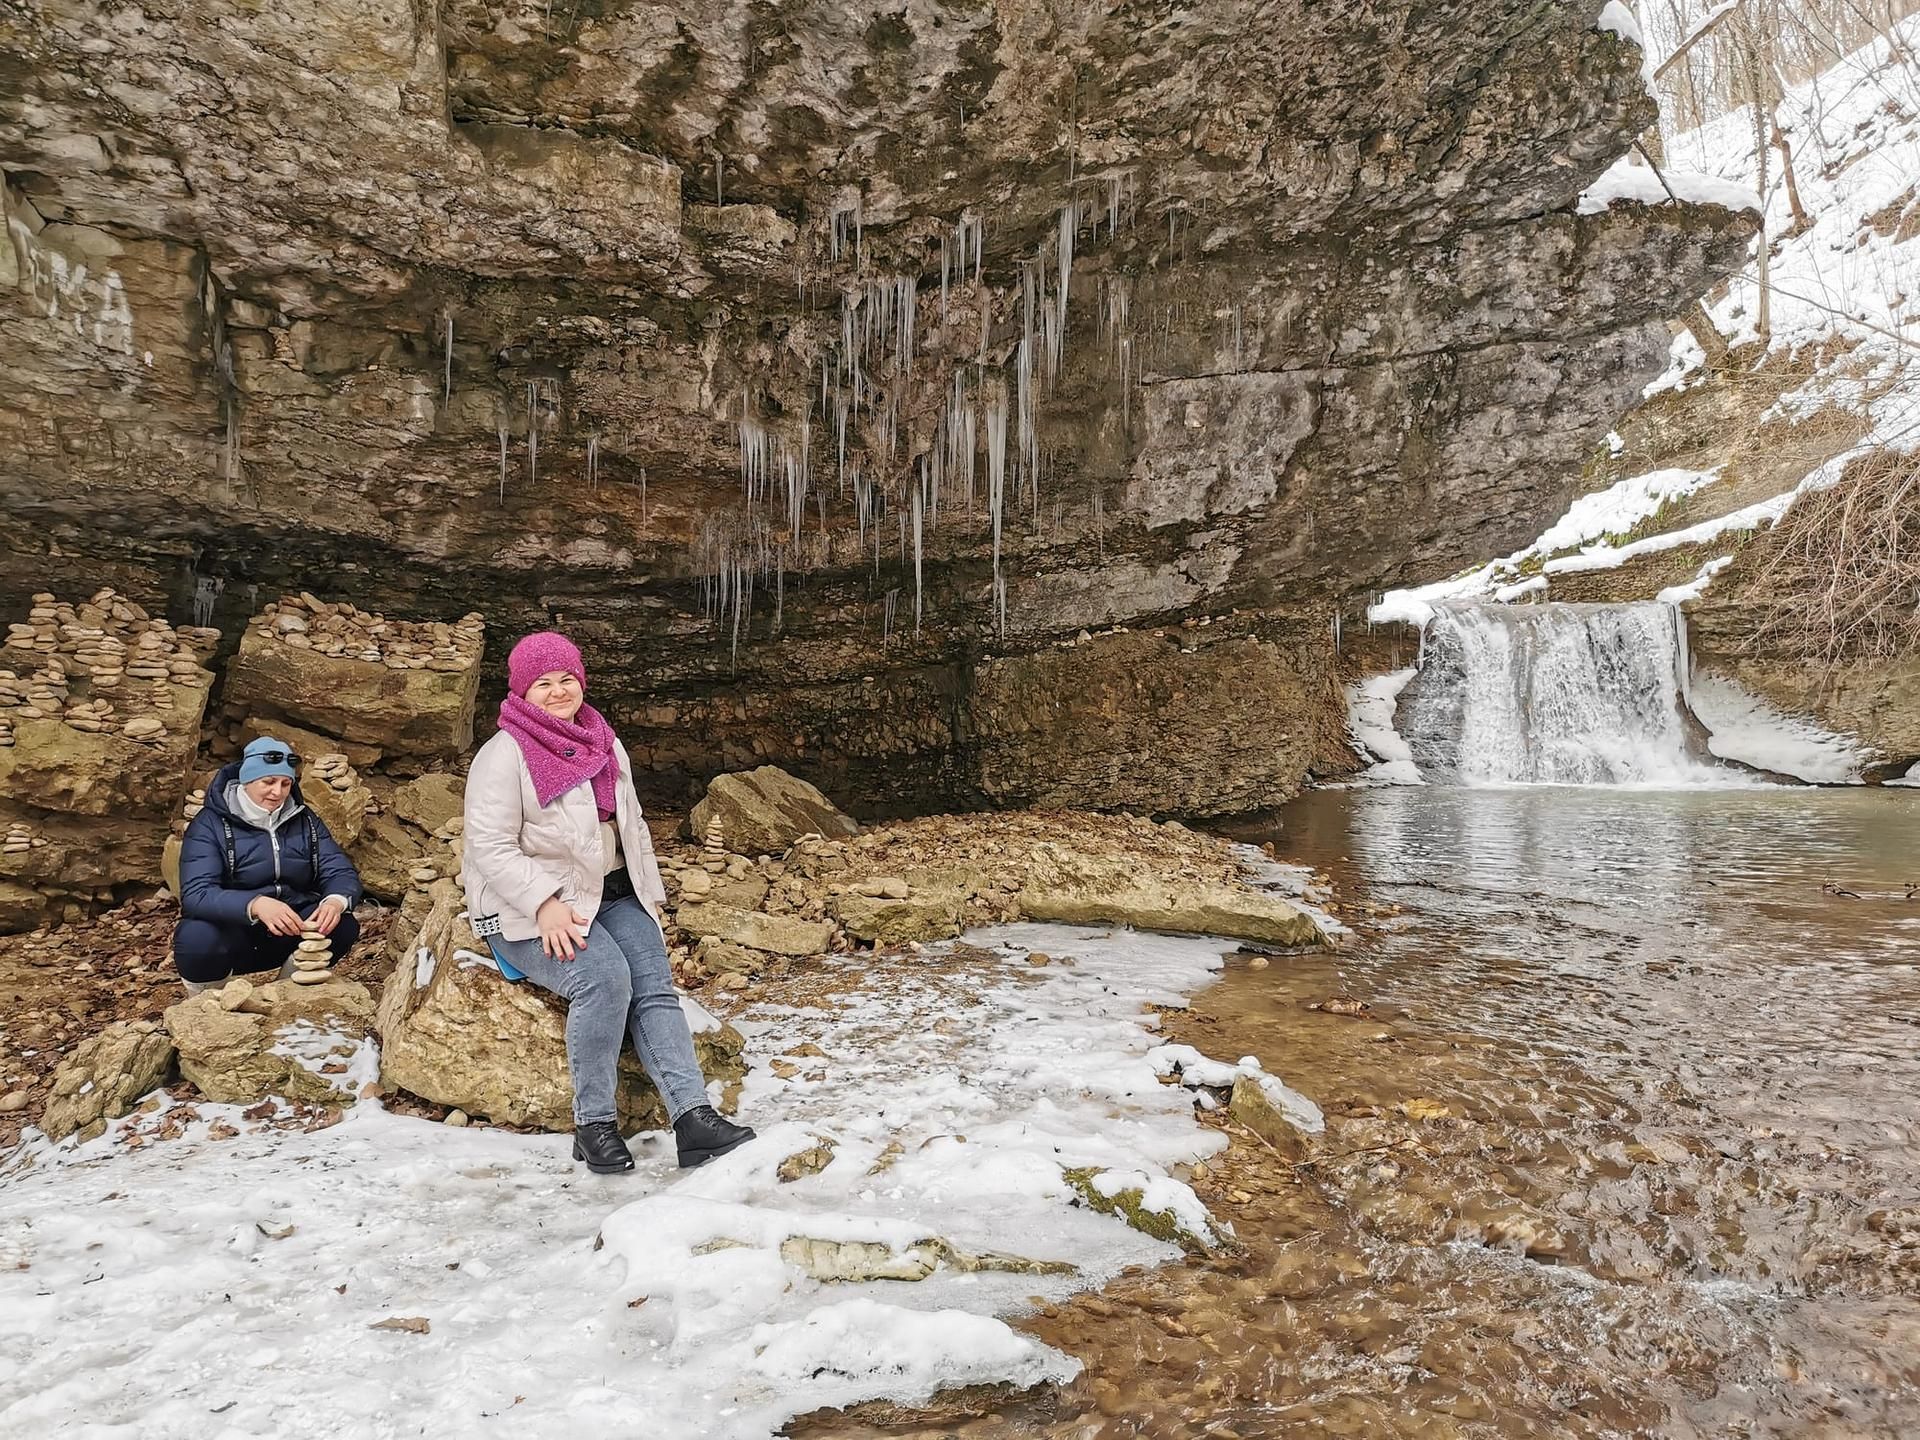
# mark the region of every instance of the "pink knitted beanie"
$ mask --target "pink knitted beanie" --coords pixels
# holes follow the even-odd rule
[[[510,687],[513,693],[524,698],[533,683],[543,675],[556,671],[568,671],[578,678],[584,693],[586,682],[583,659],[577,647],[565,636],[551,630],[529,634],[516,643],[509,655],[508,666]]]

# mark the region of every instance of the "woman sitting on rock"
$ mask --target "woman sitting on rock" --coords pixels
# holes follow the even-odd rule
[[[295,771],[299,759],[283,741],[260,737],[247,745],[240,760],[222,769],[207,788],[205,804],[185,831],[180,854],[180,919],[173,941],[175,963],[190,995],[218,985],[234,975],[278,969],[284,979],[307,921],[330,940],[336,963],[358,939],[359,927],[351,911],[362,893],[358,874],[317,815],[304,804]]]
[[[754,1138],[753,1130],[730,1123],[710,1107],[687,1022],[672,980],[660,917],[665,894],[632,780],[631,761],[603,715],[584,702],[584,665],[578,648],[560,633],[539,632],[520,639],[508,657],[510,691],[501,704],[498,733],[474,756],[465,788],[464,867],[470,921],[512,979],[522,974],[569,1001],[565,1033],[574,1097],[574,1157],[599,1174],[629,1170],[634,1162],[617,1126],[616,1081],[619,1053],[627,1035],[666,1105],[682,1167],[697,1166]]]

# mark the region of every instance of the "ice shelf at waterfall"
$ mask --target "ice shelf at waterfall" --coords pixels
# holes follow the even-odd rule
[[[1347,687],[1349,738],[1356,749],[1373,763],[1356,778],[1361,784],[1423,784],[1410,747],[1395,728],[1395,713],[1400,693],[1418,672],[1413,666],[1400,670],[1370,677]]]
[[[1691,730],[1683,696],[1684,639],[1678,614],[1671,606],[1643,603],[1627,605],[1544,604],[1516,607],[1451,604],[1440,606],[1427,630],[1422,668],[1401,701],[1402,734],[1422,775],[1472,785],[1530,784],[1688,786],[1737,782],[1737,773],[1715,764]]]
[[[1707,746],[1716,756],[1814,784],[1862,784],[1862,769],[1873,757],[1851,739],[1822,728],[1809,720],[1784,714],[1734,682],[1706,674],[1693,679],[1687,695],[1693,714],[1709,732]]]

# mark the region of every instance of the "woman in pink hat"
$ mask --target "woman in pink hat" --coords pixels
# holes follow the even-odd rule
[[[682,1167],[699,1165],[754,1138],[753,1130],[732,1124],[711,1107],[669,964],[660,916],[665,894],[632,780],[631,760],[604,717],[584,701],[585,669],[578,647],[558,632],[539,632],[520,639],[508,657],[510,691],[501,704],[498,733],[479,750],[470,768],[465,795],[465,880],[470,921],[511,979],[523,976],[569,1000],[566,1035],[574,1098],[574,1156],[598,1174],[630,1170],[634,1162],[616,1123],[616,1069],[627,1036],[668,1108]]]

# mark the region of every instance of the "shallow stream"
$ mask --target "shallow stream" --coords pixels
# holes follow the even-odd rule
[[[1220,1057],[1255,1054],[1327,1109],[1330,1129],[1310,1163],[1260,1165],[1201,1190],[1248,1243],[1244,1257],[1126,1277],[1106,1291],[1024,1323],[1087,1364],[1081,1380],[1043,1406],[996,1407],[895,1433],[956,1436],[1913,1437],[1920,1434],[1920,902],[1920,795],[1880,791],[1397,788],[1312,794],[1290,807],[1276,850],[1332,874],[1362,930],[1338,956],[1235,961],[1169,1030]],[[1306,1008],[1337,994],[1367,1002],[1360,1015]]]

